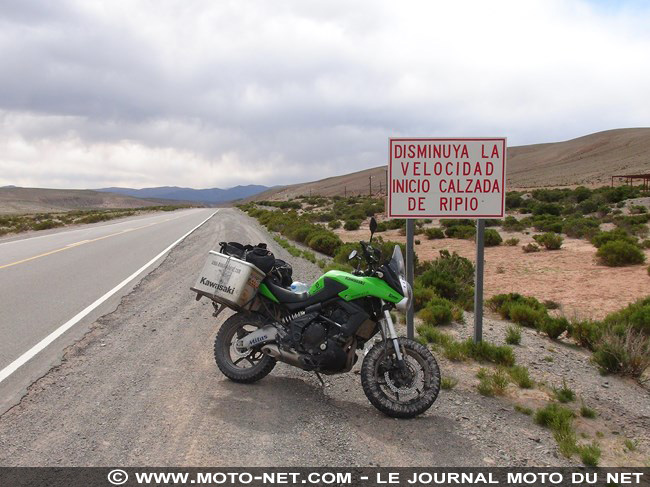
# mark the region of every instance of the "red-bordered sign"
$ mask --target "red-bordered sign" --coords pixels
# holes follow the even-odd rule
[[[504,216],[505,204],[506,138],[390,138],[389,143],[388,190],[388,218],[500,218]]]

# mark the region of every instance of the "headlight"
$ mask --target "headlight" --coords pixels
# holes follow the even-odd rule
[[[402,290],[402,294],[404,297],[401,301],[396,304],[396,308],[401,311],[406,312],[410,307],[413,297],[413,292],[410,284],[401,276],[399,278]]]

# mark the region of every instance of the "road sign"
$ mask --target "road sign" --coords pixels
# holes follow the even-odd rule
[[[391,138],[389,143],[388,192],[388,217],[393,218],[500,218],[504,216],[505,192],[506,138]]]
[[[389,218],[407,218],[406,230],[407,242],[407,279],[413,287],[414,248],[413,244],[414,226],[413,218],[468,218],[477,219],[476,236],[477,249],[476,258],[474,309],[474,341],[482,341],[484,251],[484,218],[504,218],[505,205],[506,138],[391,138],[389,142],[388,197],[387,213]],[[412,339],[414,335],[412,302],[411,307],[407,312],[407,336]]]

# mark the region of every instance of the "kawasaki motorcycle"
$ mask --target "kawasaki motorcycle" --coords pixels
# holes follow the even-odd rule
[[[214,349],[216,363],[225,376],[236,382],[251,383],[266,377],[279,361],[319,374],[336,374],[350,372],[360,355],[366,350],[360,373],[363,390],[368,399],[377,409],[391,417],[410,418],[425,412],[436,400],[440,386],[439,366],[428,348],[413,340],[397,336],[390,312],[394,307],[405,312],[412,299],[412,290],[405,277],[405,265],[399,246],[395,246],[391,259],[382,265],[380,252],[371,245],[377,222],[372,218],[370,242],[360,242],[363,256],[353,250],[348,260],[357,260],[357,269],[352,273],[331,270],[322,276],[304,293],[295,293],[267,275],[260,284],[256,298],[259,302],[253,311],[239,311],[224,322],[217,334]],[[361,263],[365,261],[365,270],[361,270]]]

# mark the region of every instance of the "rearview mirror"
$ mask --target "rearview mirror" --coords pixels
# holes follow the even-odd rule
[[[348,258],[348,260],[350,260],[354,259],[357,255],[357,250],[352,250],[349,255]]]
[[[373,217],[371,217],[369,225],[370,231],[371,232],[370,241],[372,241],[372,238],[374,234],[377,229],[377,222],[375,218]]]

